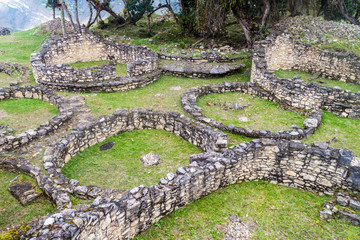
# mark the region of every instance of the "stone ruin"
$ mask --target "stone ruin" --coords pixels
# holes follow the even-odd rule
[[[298,79],[282,79],[276,76],[272,71],[279,68],[300,70],[311,73],[317,72],[326,77],[335,78],[339,78],[347,82],[351,82],[359,84],[360,72],[359,58],[351,54],[328,52],[321,51],[311,46],[292,41],[290,37],[285,34],[279,35],[272,35],[265,40],[255,43],[251,77],[251,82],[259,87],[273,96],[285,105],[290,107],[309,110],[310,109],[324,109],[339,116],[353,118],[360,118],[360,92],[354,93],[348,90],[343,91],[338,88],[326,87],[313,83],[307,83]]]
[[[12,134],[0,135],[0,151],[8,151],[17,148],[26,144],[38,138],[56,130],[72,117],[73,113],[72,109],[68,105],[65,100],[61,98],[56,94],[50,90],[41,86],[25,86],[23,87],[0,88],[0,101],[23,98],[32,99],[39,99],[53,104],[57,107],[59,111],[59,115],[56,115],[47,121],[42,124],[37,128],[28,130],[26,132],[17,134],[16,135]]]
[[[360,166],[351,150],[330,148],[326,143],[315,142],[311,145],[304,144],[295,139],[305,138],[314,132],[321,123],[322,108],[341,116],[360,119],[360,94],[303,82],[299,80],[281,79],[274,75],[273,68],[294,69],[311,72],[316,68],[317,72],[325,71],[335,62],[344,60],[344,67],[336,69],[341,80],[357,83],[358,79],[356,64],[351,58],[331,53],[318,53],[317,57],[312,59],[306,55],[317,51],[308,46],[301,46],[282,35],[255,43],[251,83],[223,83],[204,86],[190,89],[181,96],[182,106],[192,117],[211,126],[188,119],[178,113],[166,113],[139,109],[135,110],[121,109],[110,115],[101,117],[87,124],[81,124],[68,134],[54,143],[45,151],[43,162],[47,175],[24,159],[8,156],[0,156],[0,168],[7,171],[24,172],[37,180],[39,186],[44,192],[57,206],[57,212],[43,217],[30,223],[27,231],[19,231],[19,237],[29,239],[130,239],[148,228],[168,214],[212,192],[237,182],[246,181],[265,180],[273,183],[331,195],[340,188],[346,191],[360,191]],[[205,152],[190,157],[188,166],[180,167],[173,173],[169,173],[155,185],[150,187],[140,186],[130,190],[103,188],[85,185],[74,179],[69,179],[62,174],[61,170],[67,162],[79,152],[115,134],[135,129],[161,129],[174,133],[200,148]],[[31,62],[35,77],[38,83],[57,90],[76,91],[121,91],[149,84],[141,83],[145,76],[159,76],[157,57],[145,48],[117,44],[101,39],[90,33],[83,33],[52,41],[45,45],[40,53],[32,55]],[[304,123],[304,127],[276,133],[265,130],[256,131],[230,125],[226,126],[219,122],[205,117],[196,103],[196,99],[208,93],[241,92],[277,102],[286,109],[297,110],[312,110]],[[108,64],[99,69],[100,75],[75,70],[64,64],[79,61],[94,61],[96,60],[116,60],[128,63],[128,72],[134,76],[139,73],[138,84],[133,86],[135,77],[128,81],[118,81],[112,74],[113,65]],[[24,97],[36,98],[44,94],[58,104],[63,103],[55,94],[43,87],[27,87],[4,91],[3,98]],[[259,138],[227,149],[227,135],[212,127],[247,136]],[[95,199],[91,205],[78,209],[73,209],[69,194],[85,199]],[[284,51],[284,55],[280,54],[277,61],[274,52]],[[71,116],[70,109],[63,108],[67,116]],[[296,55],[296,49],[302,49],[302,55]],[[334,72],[330,71],[327,77],[336,77]],[[8,144],[9,148],[15,147],[20,143]],[[289,47],[295,47],[294,51],[285,50]],[[45,129],[53,129],[46,125]],[[321,59],[332,60],[328,62]]]
[[[246,82],[224,82],[216,84],[207,85],[191,88],[181,95],[181,103],[184,110],[197,120],[208,124],[213,127],[236,134],[254,138],[259,138],[290,139],[303,139],[308,137],[315,132],[318,127],[320,126],[322,118],[322,112],[319,110],[315,110],[310,113],[308,118],[304,121],[303,128],[299,127],[295,127],[289,130],[276,133],[266,130],[261,130],[247,129],[232,125],[224,125],[222,122],[211,119],[202,114],[202,109],[196,103],[198,98],[213,93],[240,92],[259,97],[263,99],[269,100],[277,102],[281,105],[283,105],[281,101],[277,101],[276,97],[261,89],[254,84]],[[304,114],[303,112],[299,111],[300,113]]]
[[[65,37],[51,40],[43,45],[42,50],[38,53],[31,55],[31,64],[35,79],[39,84],[61,91],[90,92],[99,92],[104,91],[108,92],[119,91],[123,91],[145,86],[157,80],[160,76],[160,72],[158,69],[158,57],[156,53],[151,51],[144,47],[134,46],[115,43],[111,41],[103,39],[89,31],[83,29],[82,33],[72,34]],[[113,64],[105,64],[99,67],[74,69],[67,64],[78,62],[95,61],[101,60],[115,61],[127,64],[127,70],[129,77],[116,77],[116,70]]]

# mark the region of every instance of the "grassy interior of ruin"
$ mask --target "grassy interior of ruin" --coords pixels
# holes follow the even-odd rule
[[[334,220],[330,223],[319,221],[319,211],[325,200],[332,198],[321,196],[308,192],[261,182],[245,182],[229,186],[180,209],[157,223],[136,239],[221,239],[223,234],[222,225],[229,223],[229,215],[236,214],[244,221],[252,221],[256,226],[252,229],[255,239],[355,239],[358,235],[358,229],[350,224],[339,220]],[[187,164],[189,155],[202,151],[170,133],[154,130],[147,130],[122,133],[106,140],[116,142],[114,149],[104,152],[99,152],[100,143],[82,152],[68,163],[64,170],[68,177],[77,179],[84,183],[108,187],[129,188],[143,184],[148,186],[156,182],[168,172]],[[176,111],[189,117],[180,105],[180,97],[188,88],[225,81],[250,81],[250,76],[240,73],[228,77],[216,79],[194,79],[163,76],[151,85],[130,91],[113,93],[96,93],[82,94],[93,113],[98,116],[112,113],[118,108],[150,108],[163,111]],[[253,128],[264,129],[287,129],[294,124],[301,126],[303,117],[283,110],[271,102],[263,102],[245,95],[237,94],[219,94],[203,97],[199,102],[207,116],[235,122],[239,119],[234,112],[218,109],[214,106],[206,106],[207,101],[229,102],[247,99],[254,108],[248,117],[257,123]],[[163,48],[168,48],[168,53],[174,54],[189,47],[200,39],[183,36],[171,20],[165,20],[153,25],[154,35],[148,36],[146,22],[139,22],[138,27],[130,26],[118,31],[102,30],[101,35],[112,37],[119,42],[148,45],[151,49],[159,51]],[[28,222],[34,218],[54,211],[53,205],[44,197],[23,208],[10,194],[7,189],[10,180],[16,177],[14,173],[0,172],[1,183],[0,194],[0,231]],[[315,141],[330,142],[331,146],[338,148],[347,148],[355,151],[355,155],[360,156],[358,145],[360,140],[359,120],[343,118],[324,111],[323,121],[317,132],[304,142],[310,144]],[[34,35],[35,29],[0,37],[0,50],[5,51],[0,56],[0,61],[17,63],[30,66],[30,53],[38,52],[45,35]],[[18,100],[0,102],[6,105],[15,102],[10,108],[17,114],[18,121],[27,121],[26,125],[29,130],[31,122],[24,114],[29,112],[36,116],[47,111],[47,103],[42,102],[41,113],[33,114],[34,109]],[[140,155],[149,151],[160,154],[165,164],[147,168],[141,166]],[[245,43],[240,28],[231,24],[227,38],[217,40],[223,44],[235,42]],[[229,146],[247,142],[252,139],[225,132],[229,135]],[[359,87],[325,79],[321,80],[332,86],[338,86],[358,92]],[[273,109],[278,117],[289,116],[279,119],[269,118],[268,114],[261,114],[264,108]],[[74,205],[91,203],[71,196]],[[93,63],[80,63],[80,67],[89,66],[98,65]],[[66,98],[75,95],[74,93],[59,93]],[[42,121],[33,126],[38,126],[50,117],[41,116]],[[251,68],[251,59],[241,61]],[[224,56],[244,56],[245,52],[233,55],[229,53]],[[42,161],[35,161],[35,165],[42,168]],[[16,113],[16,109],[24,107],[23,113]],[[194,50],[194,57],[202,52]],[[181,90],[171,90],[178,86]],[[223,116],[215,116],[221,111]],[[13,81],[11,77],[4,82]],[[6,76],[0,76],[0,82]],[[35,84],[32,76],[30,82]],[[5,122],[12,126],[10,120]],[[116,39],[114,35],[122,36]],[[292,77],[292,74],[283,77]]]
[[[79,180],[81,184],[99,186],[104,188],[123,189],[129,190],[142,184],[148,187],[158,183],[160,179],[170,172],[174,172],[179,167],[188,165],[190,155],[202,152],[200,149],[178,136],[163,130],[134,130],[130,132],[124,132],[108,138],[104,141],[86,149],[70,160],[65,166],[62,171],[67,178]],[[160,155],[160,164],[155,166],[144,166],[140,160],[142,156],[151,152]],[[104,151],[100,151],[100,146],[107,142],[115,142],[114,148]]]
[[[163,239],[223,239],[224,231],[224,227],[230,223],[229,217],[236,214],[244,224],[249,225],[252,233],[252,239],[357,239],[358,235],[358,227],[354,226],[343,220],[333,220],[329,222],[319,220],[319,212],[325,200],[328,201],[333,199],[329,196],[320,196],[314,193],[297,189],[272,184],[263,181],[245,182],[238,183],[217,191],[194,202],[172,213],[154,224],[150,229],[134,238],[138,240]]]
[[[34,129],[38,127],[54,116],[58,114],[58,110],[56,106],[44,101],[37,99],[16,99],[14,100],[6,100],[0,102],[0,125],[7,125],[13,129],[16,134],[21,133],[31,129]]]
[[[198,106],[200,106],[204,115],[217,121],[221,121],[223,124],[228,125],[232,124],[239,127],[246,128],[250,128],[256,130],[269,130],[273,132],[285,131],[291,129],[291,125],[296,125],[302,128],[303,122],[307,117],[290,111],[284,111],[277,103],[259,98],[258,97],[241,93],[224,93],[222,94],[210,94],[198,99]],[[240,110],[232,109],[236,103],[245,107]]]
[[[19,176],[13,183],[24,181],[29,182],[36,186],[36,180],[30,177],[23,174],[11,173],[3,171],[0,171],[0,239],[3,239],[1,234],[7,232],[10,228],[17,227],[24,224],[28,224],[30,221],[34,220],[38,217],[43,216],[56,210],[52,202],[51,202],[43,195],[31,202],[25,206],[22,206],[19,201],[14,198],[8,190],[10,185],[10,181],[14,180],[18,176]],[[35,190],[41,192],[37,186]]]
[[[103,60],[102,61],[98,61],[80,62],[68,64],[75,69],[83,68],[92,67],[96,66],[101,67],[101,65],[109,63],[111,61]],[[118,63],[116,61],[115,69],[116,67],[116,76],[126,76],[127,74],[127,66],[126,64]],[[96,69],[93,69],[93,71],[96,71]]]
[[[306,81],[310,79],[309,83],[314,83],[328,87],[336,87],[334,86],[340,87],[344,90],[349,90],[353,92],[356,92],[360,91],[360,85],[352,83],[341,82],[341,81],[318,77],[315,75],[303,72],[298,71],[284,70],[280,69],[274,72],[277,77],[284,78],[292,79],[295,76],[300,77],[301,80]],[[317,78],[313,80],[310,80],[314,78],[315,77],[317,77]]]

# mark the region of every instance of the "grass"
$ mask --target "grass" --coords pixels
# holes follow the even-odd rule
[[[131,189],[142,184],[146,186],[150,186],[155,184],[169,172],[174,172],[178,167],[188,165],[189,163],[189,156],[193,154],[200,153],[200,149],[182,139],[182,138],[163,130],[135,130],[130,132],[126,132],[110,137],[103,142],[95,145],[83,151],[69,161],[62,170],[65,176],[79,180],[82,184],[93,185],[108,188],[127,189]],[[146,167],[141,164],[140,157],[152,151],[159,155],[161,164],[156,166]],[[106,151],[100,151],[99,148],[103,143],[111,141],[115,142],[115,146],[111,149]]]
[[[316,141],[326,142],[331,142],[330,147],[339,148],[345,148],[354,151],[355,156],[360,156],[360,150],[359,146],[360,140],[360,120],[341,117],[335,115],[331,113],[324,111],[322,123],[317,131],[311,136],[306,140],[304,140],[305,143],[310,144]],[[335,137],[338,139],[334,142],[330,141]]]
[[[56,209],[53,205],[47,198],[42,195],[41,197],[35,200],[24,207],[14,198],[8,190],[8,188],[10,185],[9,181],[13,180],[18,174],[0,171],[0,232],[5,232],[7,228],[11,228],[16,227],[22,224],[25,224],[39,217],[55,211]],[[22,180],[36,184],[34,179],[23,174],[22,173],[17,181]],[[0,239],[2,239],[2,234],[0,233]]]
[[[337,51],[346,51],[355,53],[358,56],[360,56],[360,45],[359,41],[355,42],[351,42],[344,40],[340,40],[338,41],[324,42],[322,43],[317,45],[320,49],[324,50]]]
[[[347,83],[335,80],[328,79],[324,78],[317,78],[316,80],[312,81],[310,81],[324,86],[330,87],[334,87],[337,86],[342,88],[344,90],[351,90],[352,92],[356,92],[360,91],[360,85],[351,83]],[[297,76],[301,77],[301,80],[306,80],[310,78],[316,76],[313,74],[311,74],[298,71],[294,71],[284,70],[281,69],[274,72],[277,77],[284,78],[291,78],[295,76]]]
[[[206,84],[218,83],[224,81],[249,81],[251,77],[240,74],[236,74],[231,76],[217,79],[199,79],[181,78],[169,76],[163,76],[158,80],[146,87],[135,89],[130,91],[110,93],[83,94],[92,112],[98,116],[112,113],[115,109],[122,108],[151,108],[163,111],[176,111],[185,114],[185,111],[181,108],[180,98],[181,94],[191,87],[200,86]],[[176,86],[180,86],[181,90],[177,91],[170,88]],[[64,95],[64,92],[59,94]]]
[[[329,223],[323,221],[319,221],[319,212],[325,200],[329,201],[332,198],[328,196],[319,196],[313,193],[296,189],[271,184],[263,181],[257,182],[242,182],[217,191],[165,217],[149,229],[135,238],[137,240],[141,240],[160,239],[164,240],[177,239],[193,240],[200,239],[223,239],[223,234],[221,226],[228,224],[230,215],[235,214],[243,221],[250,221],[255,223],[255,228],[252,230],[253,234],[252,239],[357,239],[359,235],[358,227],[354,226],[347,222],[340,220],[333,220]]]
[[[56,106],[51,105],[47,102],[42,101],[38,99],[18,99],[14,100],[6,100],[0,102],[0,124],[3,125],[7,124],[14,129],[16,133],[20,133],[30,129],[37,128],[41,124],[45,122],[55,115],[59,114]]]
[[[0,55],[0,61],[7,62],[17,63],[25,65],[30,67],[30,54],[38,51],[41,44],[46,35],[35,35],[35,28],[30,30],[13,33],[10,35],[0,37],[0,49],[6,53]]]
[[[208,117],[223,122],[223,124],[228,125],[233,124],[233,125],[245,128],[251,128],[257,130],[262,130],[264,129],[276,132],[283,130],[287,130],[291,128],[291,125],[295,124],[301,127],[306,117],[293,112],[284,110],[276,103],[241,93],[223,93],[221,94],[210,94],[198,99],[198,104],[203,110],[203,114]],[[225,110],[222,104],[226,104],[234,107],[234,103],[245,105],[249,104],[250,105],[241,110],[235,110],[233,109]],[[239,121],[239,117],[245,117],[249,120],[246,122]]]
[[[99,66],[99,67],[104,64],[111,62],[109,61],[103,60],[105,61],[98,61],[80,62],[68,64],[75,69],[84,68],[88,67]],[[127,65],[125,64],[120,63],[116,63],[116,75],[118,76],[122,76],[127,75]],[[93,69],[93,71],[96,71],[96,69]]]

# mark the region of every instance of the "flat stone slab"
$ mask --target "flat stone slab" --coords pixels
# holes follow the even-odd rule
[[[155,152],[151,152],[141,157],[140,160],[141,160],[143,165],[146,166],[155,166],[159,164],[160,164],[160,157],[159,155],[154,153]]]
[[[115,143],[113,142],[109,142],[107,143],[106,143],[100,146],[100,151],[105,151],[109,150],[114,147]]]
[[[10,191],[10,192],[23,206],[39,197],[42,194],[36,193],[36,192],[32,184],[27,182],[21,182],[11,185],[8,190]]]
[[[232,63],[222,63],[214,64],[206,63],[198,64],[190,62],[174,61],[164,61],[161,65],[160,67],[163,71],[183,73],[186,74],[191,74],[195,73],[197,74],[218,75],[222,75],[235,71],[239,70],[246,67],[244,64]]]

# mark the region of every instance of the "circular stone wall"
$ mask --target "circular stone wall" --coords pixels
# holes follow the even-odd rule
[[[221,152],[227,150],[227,135],[217,130],[213,130],[205,125],[191,120],[182,116],[178,113],[171,113],[155,112],[148,110],[131,110],[123,109],[117,111],[113,114],[106,116],[100,118],[90,124],[80,125],[67,135],[55,143],[45,151],[44,158],[44,167],[54,181],[56,183],[66,187],[70,193],[86,199],[94,199],[99,196],[114,198],[118,198],[124,195],[126,191],[119,189],[106,189],[94,186],[87,186],[80,184],[78,180],[70,179],[66,178],[60,171],[68,161],[80,151],[121,132],[128,131],[135,129],[162,129],[181,137],[204,151],[214,151]]]
[[[222,130],[231,132],[239,135],[243,135],[248,137],[259,138],[290,139],[301,139],[306,138],[315,132],[321,123],[322,116],[322,112],[318,110],[312,111],[309,117],[304,121],[303,128],[296,128],[289,130],[276,133],[266,130],[259,130],[247,129],[231,125],[225,125],[221,122],[208,118],[202,114],[202,110],[196,103],[198,98],[205,95],[213,93],[240,92],[260,97],[261,98],[281,103],[281,101],[277,101],[277,99],[268,93],[258,88],[253,84],[245,82],[224,82],[219,84],[206,85],[199,87],[195,87],[188,90],[181,96],[181,103],[185,111],[197,120],[209,124],[210,126],[218,128]]]
[[[39,83],[58,90],[90,92],[93,91],[121,91],[141,87],[147,85],[156,80],[160,77],[160,70],[158,70],[158,55],[144,47],[120,44],[105,40],[96,35],[83,29],[82,33],[69,35],[65,37],[52,40],[43,45],[42,50],[38,53],[31,55],[31,64],[35,79]],[[115,61],[127,64],[127,71],[130,77],[116,77],[115,68],[112,64],[105,64],[95,69],[75,69],[67,64],[78,62],[99,61],[101,60]]]
[[[68,105],[65,100],[61,99],[57,94],[46,88],[41,86],[26,86],[22,87],[2,88],[0,90],[0,101],[23,98],[32,99],[39,99],[50,103],[58,107],[59,114],[53,117],[46,122],[40,125],[38,128],[29,130],[23,133],[15,135],[6,135],[0,138],[0,151],[11,150],[26,144],[35,139],[41,136],[47,135],[48,133],[53,131],[57,129],[61,126],[68,120],[72,117],[73,113],[72,109]]]
[[[323,108],[330,112],[344,117],[355,118],[360,118],[360,92],[354,93],[348,90],[344,91],[338,88],[326,87],[312,83],[308,84],[300,80],[286,79],[278,78],[271,70],[276,70],[277,68],[301,70],[305,72],[314,73],[320,72],[322,76],[341,79],[348,82],[359,83],[360,75],[360,71],[359,58],[353,54],[343,54],[331,52],[324,52],[307,45],[297,42],[293,42],[288,35],[272,35],[266,40],[255,42],[253,52],[254,52],[251,77],[251,82],[278,99],[288,106],[303,109],[319,109]]]

